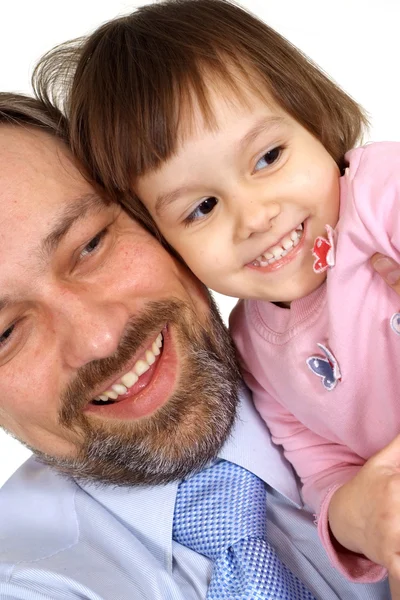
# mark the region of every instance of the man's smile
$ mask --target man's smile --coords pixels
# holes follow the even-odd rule
[[[161,331],[152,343],[138,360],[134,363],[133,367],[117,380],[103,392],[92,401],[94,404],[107,402],[118,401],[122,400],[127,394],[130,389],[136,384],[141,376],[150,369],[151,366],[156,363],[160,354],[163,343],[163,336]]]
[[[167,401],[173,393],[178,371],[178,363],[170,328],[166,327],[155,338],[153,342],[147,343],[146,349],[138,352],[128,371],[114,381],[112,385],[108,384],[104,393],[100,394],[85,407],[84,412],[103,417],[119,419],[137,419],[142,417],[149,416]],[[107,399],[103,401],[100,396]]]

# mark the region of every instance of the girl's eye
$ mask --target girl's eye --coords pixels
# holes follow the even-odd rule
[[[89,255],[95,253],[98,248],[101,244],[101,243],[107,232],[107,229],[104,229],[91,239],[89,243],[85,245],[80,254],[80,258],[84,258]]]
[[[15,325],[13,325],[9,327],[2,333],[0,335],[0,348],[6,344],[11,336],[15,327]]]
[[[200,219],[211,212],[217,204],[218,202],[217,198],[213,197],[208,197],[199,204],[194,211],[187,216],[185,220],[185,224],[188,224],[196,220]]]
[[[274,148],[263,155],[261,159],[257,163],[255,167],[255,171],[263,169],[269,166],[277,161],[281,154],[283,149],[280,145],[279,147]]]

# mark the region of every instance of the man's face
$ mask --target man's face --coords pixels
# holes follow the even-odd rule
[[[61,143],[44,133],[3,125],[0,129],[0,245],[0,424],[36,452],[41,459],[74,476],[116,483],[157,483],[181,476],[213,457],[229,432],[235,413],[238,377],[229,337],[210,307],[208,296],[198,282],[117,205],[104,202],[81,176]]]

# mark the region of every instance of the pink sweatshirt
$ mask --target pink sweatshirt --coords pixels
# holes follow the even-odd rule
[[[283,446],[287,457],[302,480],[304,501],[319,515],[318,526],[321,539],[334,565],[351,580],[375,582],[385,575],[385,570],[361,556],[339,551],[332,544],[328,524],[328,507],[333,491],[354,476],[367,459],[390,442],[400,431],[400,318],[394,316],[400,308],[400,299],[371,268],[369,258],[377,251],[400,261],[400,143],[375,143],[348,152],[349,167],[341,181],[341,198],[340,217],[334,235],[334,266],[329,269],[326,282],[309,296],[293,302],[288,310],[268,302],[252,300],[240,301],[231,315],[231,331],[241,357],[245,380],[252,391],[255,405],[271,431],[274,442]]]

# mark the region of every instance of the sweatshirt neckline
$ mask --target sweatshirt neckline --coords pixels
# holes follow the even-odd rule
[[[326,280],[321,286],[305,297],[299,299],[292,302],[290,308],[282,308],[270,302],[255,300],[248,301],[248,305],[249,315],[258,332],[264,339],[276,344],[284,344],[301,330],[315,322],[319,315],[326,301]]]

